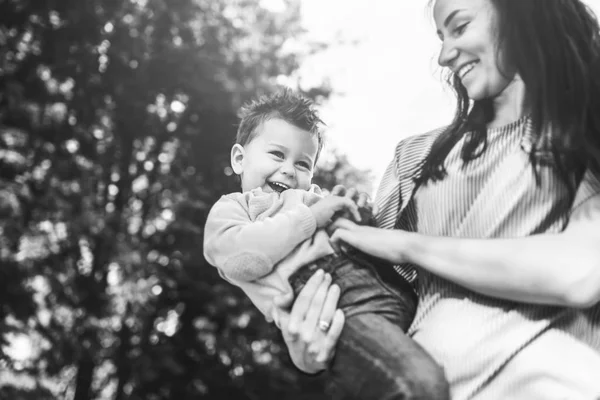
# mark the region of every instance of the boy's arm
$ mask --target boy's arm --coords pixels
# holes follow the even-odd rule
[[[208,262],[217,267],[229,278],[244,281],[251,281],[264,276],[272,271],[274,265],[284,258],[303,241],[311,237],[316,229],[316,220],[308,206],[303,204],[259,221],[251,221],[247,211],[240,203],[231,198],[223,197],[211,210],[207,219],[204,235],[204,255]]]

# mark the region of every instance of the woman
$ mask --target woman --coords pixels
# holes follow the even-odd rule
[[[402,141],[377,193],[379,228],[358,226],[346,220],[337,220],[332,241],[350,245],[400,266],[397,271],[408,272],[407,263],[417,265],[420,307],[408,333],[444,367],[454,399],[600,399],[600,203],[600,29],[594,14],[578,0],[436,0],[433,4],[434,18],[442,46],[438,64],[448,69],[459,102],[455,119],[448,127]],[[309,374],[324,370],[334,354],[335,344],[343,326],[343,314],[335,309],[339,290],[314,276],[287,314],[288,298],[277,302],[284,319],[282,330],[294,363]],[[317,328],[332,322],[327,332]]]

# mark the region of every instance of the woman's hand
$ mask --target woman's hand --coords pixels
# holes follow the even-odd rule
[[[365,253],[388,261],[395,264],[400,264],[408,261],[404,255],[403,249],[406,248],[406,241],[410,234],[404,231],[383,229],[360,225],[346,219],[340,218],[331,225],[333,232],[329,240],[335,248],[339,248],[345,244],[349,245]]]
[[[342,310],[336,309],[341,289],[336,285],[331,285],[331,277],[319,270],[308,281],[297,297],[290,312],[288,311],[293,299],[293,295],[282,296],[274,300],[275,319],[282,332],[293,363],[302,371],[309,374],[314,374],[325,370],[335,353],[335,347],[341,333],[344,323],[344,316]]]

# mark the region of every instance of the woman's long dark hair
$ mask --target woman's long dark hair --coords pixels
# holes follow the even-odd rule
[[[549,153],[553,164],[574,195],[574,182],[579,179],[584,168],[589,166],[595,174],[600,174],[600,28],[593,12],[579,0],[490,0],[498,13],[498,49],[502,49],[504,59],[513,65],[525,84],[525,99],[536,134],[536,142],[530,156],[534,169],[539,160],[537,155],[543,152]],[[417,183],[421,184],[442,179],[446,176],[444,162],[451,149],[467,134],[461,153],[462,160],[466,165],[485,151],[487,143],[486,126],[495,117],[491,100],[470,102],[465,88],[457,77],[448,71],[447,80],[457,95],[457,108],[453,121],[434,143],[430,155],[423,163],[421,176]]]

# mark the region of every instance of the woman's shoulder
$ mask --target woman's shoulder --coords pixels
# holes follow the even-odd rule
[[[413,164],[409,161],[413,159],[416,161],[424,159],[428,154],[436,138],[448,127],[444,126],[427,132],[406,137],[397,144],[395,151],[395,159],[399,162],[401,161],[403,165]]]

